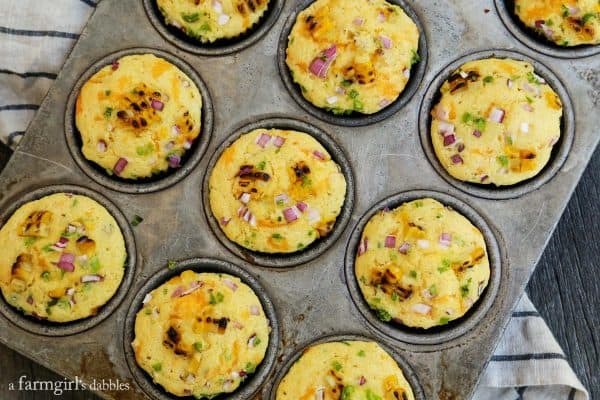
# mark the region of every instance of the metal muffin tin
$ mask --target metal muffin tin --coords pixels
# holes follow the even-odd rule
[[[7,305],[2,303],[0,319],[1,342],[73,380],[76,375],[85,382],[111,379],[130,384],[130,390],[101,392],[104,398],[123,399],[162,398],[131,370],[125,350],[129,347],[131,321],[129,311],[139,306],[139,293],[170,272],[164,272],[168,261],[204,257],[233,263],[259,283],[276,310],[280,335],[269,355],[276,360],[254,397],[268,398],[285,363],[297,355],[305,343],[349,332],[378,341],[398,357],[407,374],[416,378],[426,399],[468,399],[549,237],[598,142],[597,128],[600,124],[600,57],[568,59],[546,56],[523,45],[507,30],[492,1],[451,0],[402,3],[414,11],[428,44],[423,81],[414,83],[417,91],[395,114],[364,126],[314,118],[290,95],[279,67],[278,49],[286,38],[283,27],[304,1],[273,2],[273,10],[255,32],[265,31],[252,46],[219,53],[202,53],[202,45],[173,43],[158,32],[145,2],[130,0],[102,0],[0,179],[0,210],[4,219],[13,212],[18,201],[38,189],[67,184],[102,194],[114,205],[113,216],[122,213],[127,221],[140,214],[145,220],[132,229],[135,240],[135,271],[130,285],[122,285],[123,298],[103,321],[90,322],[85,331],[47,338],[47,328],[33,330],[26,319],[6,317]],[[219,146],[242,127],[272,118],[285,118],[324,131],[350,164],[355,188],[349,221],[314,258],[304,253],[274,261],[240,253],[211,226],[211,214],[206,212],[204,182]],[[94,67],[95,60],[110,59],[116,52],[151,48],[154,53],[171,55],[198,73],[212,97],[213,133],[198,163],[174,183],[159,188],[126,191],[118,181],[91,180],[65,139],[65,131],[74,128],[68,100],[77,94],[79,80]],[[392,198],[392,203],[413,197],[412,190],[419,190],[457,208],[484,231],[498,282],[491,285],[472,315],[424,335],[414,332],[391,334],[372,322],[353,293],[352,270],[348,268],[362,219],[383,199]],[[460,187],[450,183],[427,155],[425,108],[433,102],[441,80],[448,72],[448,65],[463,57],[477,57],[491,48],[495,55],[513,51],[535,62],[543,76],[564,89],[565,113],[563,139],[543,181],[528,181],[508,196],[505,189]],[[254,390],[237,394],[223,398],[247,399]]]

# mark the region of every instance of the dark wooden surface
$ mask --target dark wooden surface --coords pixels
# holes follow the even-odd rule
[[[560,343],[578,376],[590,392],[591,399],[600,399],[600,240],[600,147],[596,152],[564,214],[528,286],[528,293]],[[36,364],[0,344],[0,399],[31,400],[45,400],[58,398],[49,392],[26,392],[18,393],[5,391],[10,382],[17,382],[19,376],[26,375],[32,380],[43,380],[62,381],[61,377]],[[95,399],[93,395],[83,392],[64,392],[60,399],[68,400]],[[0,145],[0,170],[4,152]]]

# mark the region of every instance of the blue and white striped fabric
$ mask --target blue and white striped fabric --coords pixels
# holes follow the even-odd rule
[[[61,67],[66,57],[96,5],[95,0],[0,0],[0,140],[14,148],[22,136]],[[588,400],[588,394],[570,367],[562,350],[528,298],[523,296],[503,337],[483,374],[474,399],[479,400]]]

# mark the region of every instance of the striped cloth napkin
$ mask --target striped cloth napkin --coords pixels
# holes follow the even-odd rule
[[[17,145],[45,95],[52,84],[66,57],[96,5],[96,0],[54,0],[40,4],[40,0],[0,0],[0,103],[0,140],[13,148]],[[480,400],[546,399],[551,400],[587,400],[589,396],[569,365],[561,348],[527,296],[525,295],[514,312],[506,331],[482,376],[474,398]]]

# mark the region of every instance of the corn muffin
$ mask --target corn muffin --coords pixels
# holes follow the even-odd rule
[[[188,36],[204,43],[214,42],[221,39],[231,39],[247,33],[251,29],[259,22],[268,9],[271,0],[157,0],[157,4],[167,23],[181,30]]]
[[[331,342],[312,346],[304,351],[300,358],[295,362],[277,387],[276,400],[289,400],[308,399],[312,400],[337,399],[364,399],[373,400],[380,399],[413,400],[414,396],[411,388],[397,362],[375,342],[357,341],[346,341],[342,342]]]
[[[405,326],[425,329],[446,324],[463,316],[477,301],[488,284],[490,271],[486,245],[482,233],[459,213],[433,199],[425,198],[405,203],[393,210],[383,210],[374,215],[365,226],[355,260],[355,274],[361,291],[366,301],[382,321],[392,321]]]
[[[267,253],[289,253],[302,250],[316,240],[329,234],[332,229],[344,203],[346,192],[346,180],[339,167],[322,145],[310,135],[300,132],[276,129],[257,129],[240,137],[223,152],[212,171],[209,184],[211,209],[225,235],[234,242],[251,250]]]
[[[570,47],[584,45],[595,45],[600,43],[600,3],[596,0],[514,0],[514,11],[517,16],[526,26],[535,31],[549,41],[558,45]]]
[[[441,88],[441,98],[432,111],[431,137],[436,156],[445,170],[453,177],[462,181],[495,186],[513,185],[536,176],[549,161],[554,146],[561,137],[562,104],[559,96],[545,80],[536,74],[531,64],[516,60],[491,58],[468,62],[455,71]]]
[[[63,193],[56,193],[27,203],[17,209],[0,230],[0,287],[7,302],[27,315],[37,318],[59,323],[74,321],[96,314],[99,308],[110,300],[120,285],[124,275],[124,268],[127,256],[123,236],[116,221],[103,206],[86,196]]]
[[[263,360],[268,346],[270,331],[269,321],[265,315],[261,303],[252,289],[236,277],[219,273],[199,273],[187,270],[145,295],[143,306],[136,316],[135,325],[135,338],[132,344],[137,364],[168,392],[177,396],[193,396],[198,399],[211,398],[219,394],[234,392],[247,377],[252,374]]]
[[[83,85],[76,103],[76,125],[81,137],[83,156],[105,170],[108,174],[129,180],[144,178],[180,167],[184,153],[191,148],[201,130],[202,97],[195,83],[175,65],[151,54],[126,56],[101,69]]]
[[[300,86],[303,96],[316,107],[327,109],[336,114],[373,114],[383,109],[396,100],[405,88],[410,77],[412,65],[419,61],[419,32],[417,26],[400,7],[383,0],[317,0],[299,14],[289,36],[286,61],[294,81]]]

